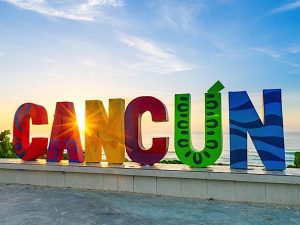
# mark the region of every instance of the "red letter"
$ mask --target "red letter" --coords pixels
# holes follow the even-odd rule
[[[13,128],[13,140],[14,150],[18,157],[25,161],[34,160],[43,155],[47,151],[48,138],[32,138],[32,143],[30,144],[29,136],[30,132],[30,119],[32,120],[32,124],[37,125],[48,124],[48,117],[46,109],[42,106],[31,103],[25,103],[19,107],[15,114]]]
[[[161,122],[168,121],[168,117],[167,110],[164,104],[156,98],[148,96],[143,97],[139,97],[130,102],[126,109],[125,116],[125,136],[126,150],[128,155],[132,160],[132,161],[140,163],[142,165],[152,165],[157,162],[164,158],[167,152],[168,148],[169,138],[165,137],[153,138],[153,143],[150,149],[146,150],[142,144],[141,135],[141,118],[143,113],[147,111],[151,112],[152,120],[155,122]]]
[[[47,160],[49,162],[58,162],[63,159],[63,155],[64,149],[67,149],[68,157],[70,162],[84,162],[84,157],[81,145],[80,137],[78,127],[75,111],[73,103],[69,102],[57,102],[56,107],[51,135],[48,151]]]

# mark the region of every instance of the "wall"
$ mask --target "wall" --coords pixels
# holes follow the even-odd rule
[[[140,166],[135,163],[128,162],[121,165],[109,165],[105,163],[96,164],[70,163],[63,161],[60,163],[48,163],[44,160],[27,162],[17,159],[0,159],[0,183],[23,184],[46,186],[78,188],[83,189],[102,190],[124,192],[130,192],[181,197],[223,200],[246,202],[281,204],[300,205],[300,169],[288,169],[282,172],[270,171],[266,171],[258,167],[249,168],[249,170],[232,170],[227,166],[213,166],[209,168],[190,168],[184,165],[177,165],[155,164],[155,166]]]

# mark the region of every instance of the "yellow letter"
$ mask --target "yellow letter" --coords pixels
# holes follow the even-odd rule
[[[125,148],[124,127],[124,123],[125,99],[109,99],[109,117],[107,114],[103,105],[102,101],[96,100],[92,100],[86,101],[85,106],[86,107],[85,111],[86,113],[85,118],[86,122],[85,139],[85,162],[98,162],[102,161],[102,147],[103,147],[108,163],[123,163],[125,158]]]

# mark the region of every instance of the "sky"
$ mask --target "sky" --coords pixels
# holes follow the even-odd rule
[[[193,1],[159,0],[65,0],[0,0],[0,130],[12,129],[14,113],[22,103],[30,102],[42,105],[47,109],[49,117],[49,126],[32,126],[33,135],[43,132],[50,136],[56,101],[69,101],[74,102],[79,123],[82,132],[84,125],[84,100],[98,99],[107,104],[109,98],[125,98],[127,104],[133,99],[140,96],[153,96],[161,100],[167,107],[169,114],[169,122],[157,124],[152,123],[148,113],[143,118],[143,130],[150,132],[173,132],[174,108],[174,95],[180,93],[192,93],[192,132],[204,131],[204,93],[219,79],[226,88],[222,91],[224,132],[228,132],[228,91],[247,91],[258,112],[262,112],[262,89],[282,88],[285,131],[300,131],[300,0],[243,0],[197,0]]]

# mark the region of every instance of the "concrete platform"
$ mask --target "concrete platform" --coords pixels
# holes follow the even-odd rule
[[[156,164],[153,166],[141,166],[135,163],[128,162],[121,165],[110,165],[106,163],[92,164],[88,164],[68,163],[66,160],[59,163],[48,163],[44,160],[40,160],[28,162],[24,162],[18,159],[0,159],[0,183],[15,184],[26,184],[53,187],[66,187],[95,190],[102,190],[122,192],[129,192],[190,198],[203,199],[211,199],[244,202],[266,203],[277,204],[300,205],[300,169],[288,169],[282,172],[270,171],[266,171],[262,168],[254,167],[247,170],[232,170],[227,166],[213,166],[209,168],[190,168],[184,165],[178,165]]]
[[[300,207],[294,206],[289,207],[280,205],[272,205],[248,203],[241,203],[218,201],[211,201],[195,199],[178,198],[162,196],[145,195],[129,193],[118,193],[62,188],[53,188],[28,185],[0,184],[0,225],[7,225],[97,225],[117,225],[122,224],[127,225],[180,225],[184,224],[193,225],[230,225],[234,224],[247,225],[257,225],[270,224],[274,225],[291,224],[295,225],[300,224]]]

